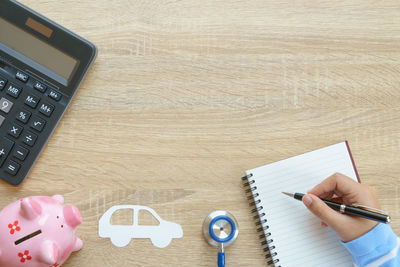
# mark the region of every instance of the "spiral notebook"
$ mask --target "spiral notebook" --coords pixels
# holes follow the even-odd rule
[[[246,176],[242,178],[249,194],[254,208],[252,212],[257,213],[254,217],[257,221],[258,228],[266,256],[268,264],[283,267],[335,266],[348,267],[354,266],[350,255],[340,242],[333,230],[328,227],[324,228],[320,226],[321,221],[310,213],[301,202],[282,194],[282,191],[291,192],[306,192],[325,179],[336,172],[346,175],[359,182],[358,174],[347,142],[346,141],[256,168],[246,171]]]

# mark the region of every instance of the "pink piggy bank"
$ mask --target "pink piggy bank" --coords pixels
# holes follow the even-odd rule
[[[82,241],[76,235],[76,227],[83,222],[78,209],[74,206],[63,206],[64,202],[63,196],[57,195],[52,197],[38,196],[24,198],[8,205],[0,213],[0,267],[17,267],[21,266],[38,267],[57,267],[62,265],[72,252],[82,249]]]

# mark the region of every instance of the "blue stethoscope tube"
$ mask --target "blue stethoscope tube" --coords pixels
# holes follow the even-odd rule
[[[225,267],[225,253],[223,252],[219,252],[218,255],[218,267]]]
[[[218,267],[225,267],[225,260],[224,243],[231,241],[234,238],[236,230],[236,226],[234,222],[230,217],[223,215],[216,217],[212,219],[209,225],[209,233],[211,238],[215,241],[220,244],[220,251],[218,254]],[[229,223],[231,227],[231,231],[229,235],[228,236],[224,238],[220,238],[216,236],[213,230],[213,227],[216,222],[221,220],[225,220]]]

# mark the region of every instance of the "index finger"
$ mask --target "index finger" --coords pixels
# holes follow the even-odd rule
[[[361,185],[349,177],[348,177],[340,173],[335,173],[323,181],[308,192],[317,196],[322,197],[332,196],[334,194],[338,195],[339,197],[348,195],[355,192],[355,187]]]

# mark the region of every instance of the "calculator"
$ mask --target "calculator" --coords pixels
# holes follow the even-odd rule
[[[93,44],[25,6],[13,0],[0,0],[0,179],[12,185],[19,185],[26,177],[64,113],[95,58],[98,51]]]

